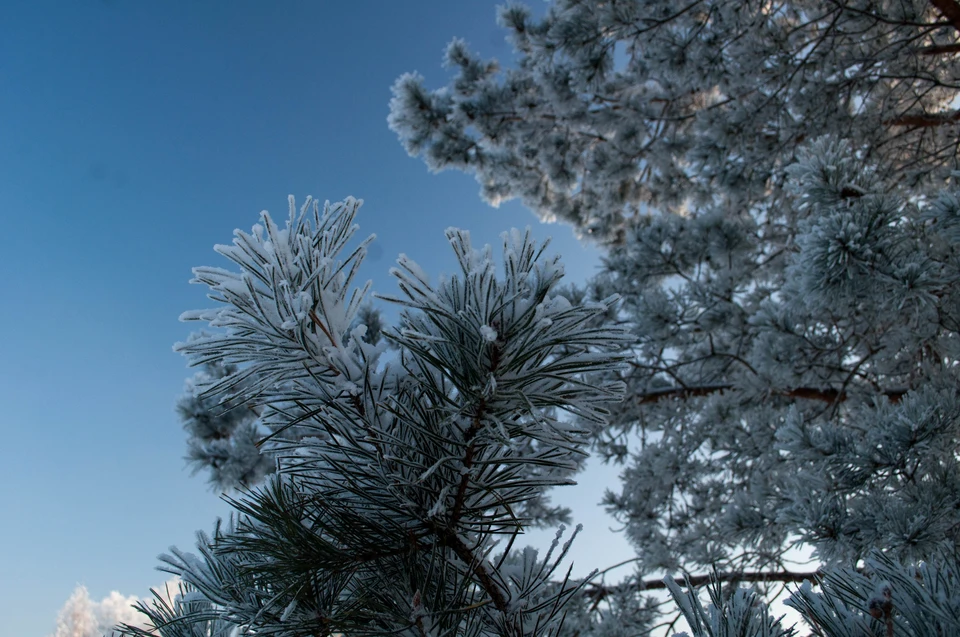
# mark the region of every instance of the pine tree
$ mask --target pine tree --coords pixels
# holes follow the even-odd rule
[[[429,92],[418,75],[404,76],[395,84],[390,123],[406,147],[435,170],[454,168],[474,173],[490,203],[518,197],[543,219],[567,221],[609,249],[603,272],[584,290],[550,288],[551,303],[580,310],[577,328],[610,335],[607,318],[632,331],[634,348],[626,371],[580,366],[594,383],[626,382],[626,398],[603,420],[596,411],[563,428],[565,456],[539,438],[499,433],[511,446],[511,478],[532,485],[501,508],[484,499],[497,523],[470,528],[475,545],[514,596],[526,589],[503,573],[536,573],[536,593],[559,602],[537,628],[574,635],[636,635],[650,628],[662,607],[646,591],[669,589],[695,634],[787,635],[767,616],[765,602],[774,585],[826,578],[820,594],[801,587],[791,599],[816,634],[950,634],[960,511],[958,356],[960,196],[956,191],[960,6],[955,0],[784,2],[621,0],[557,0],[541,21],[516,5],[500,11],[520,60],[506,71],[454,40],[446,57],[456,73],[449,87]],[[240,314],[193,314],[239,333],[204,337],[182,346],[204,370],[189,387],[181,408],[196,468],[208,467],[218,489],[262,485],[236,498],[238,518],[200,540],[201,560],[174,553],[165,565],[186,580],[183,605],[154,618],[210,632],[214,619],[268,634],[385,632],[403,625],[413,632],[515,633],[493,591],[440,534],[427,558],[415,549],[371,577],[341,547],[397,546],[374,511],[386,501],[377,488],[348,490],[344,476],[377,454],[370,436],[352,429],[384,409],[391,427],[443,409],[457,410],[504,384],[478,368],[483,354],[427,345],[454,332],[428,320],[465,307],[469,293],[446,280],[434,287],[406,260],[398,271],[413,305],[397,330],[382,332],[396,359],[372,338],[381,320],[335,287],[341,314],[325,317],[326,301],[304,282],[261,270],[273,258],[256,245],[275,244],[270,227],[240,235],[233,253],[248,279],[202,269],[197,275]],[[495,559],[489,541],[499,532],[512,540],[520,527],[559,521],[564,511],[547,503],[545,487],[571,479],[588,444],[605,459],[624,464],[623,485],[604,499],[637,550],[637,573],[619,586],[569,582],[546,573],[556,564],[511,549]],[[456,518],[458,480],[441,461],[424,485],[409,477],[432,466],[402,446],[395,459],[414,493],[401,513]],[[502,330],[478,319],[456,333],[463,343],[495,348]],[[707,609],[660,576],[687,570],[690,585],[713,581]],[[461,424],[462,440],[415,439],[465,463],[470,426]],[[544,361],[591,349],[565,332]],[[813,549],[818,572],[795,569],[791,549]],[[547,418],[569,403],[532,402],[527,419]],[[425,373],[440,389],[417,393],[402,383]],[[425,603],[424,574],[443,571],[431,600]],[[330,502],[302,497],[306,486],[335,494]],[[320,565],[349,578],[314,579]],[[303,478],[322,463],[329,478]],[[924,627],[914,618],[925,611],[938,619]],[[350,274],[363,248],[345,260]],[[332,425],[317,423],[320,414],[336,416]],[[922,591],[942,591],[933,602]]]
[[[490,203],[518,197],[543,219],[566,221],[606,241],[619,241],[621,233],[653,207],[664,212],[698,211],[721,205],[728,214],[756,206],[772,217],[762,223],[777,236],[786,177],[783,169],[794,162],[797,146],[825,134],[856,141],[866,158],[897,183],[912,186],[945,177],[956,164],[960,112],[955,109],[960,4],[953,0],[784,0],[695,0],[680,3],[663,0],[555,0],[541,21],[520,5],[505,6],[498,14],[519,59],[514,68],[506,70],[471,53],[465,41],[453,40],[445,60],[456,73],[448,87],[429,92],[420,75],[408,74],[396,81],[389,123],[410,153],[421,156],[432,170],[458,169],[473,173]]]
[[[519,59],[511,69],[479,58],[459,39],[450,44],[446,59],[455,74],[447,87],[429,91],[419,75],[405,75],[395,85],[389,122],[410,154],[422,157],[431,170],[458,169],[475,175],[489,203],[518,197],[542,219],[566,221],[609,249],[602,273],[589,285],[588,299],[618,293],[624,300],[617,317],[639,341],[626,374],[627,396],[605,425],[592,427],[592,447],[606,459],[624,464],[623,484],[604,499],[638,552],[637,574],[619,587],[587,587],[597,601],[663,587],[661,574],[688,571],[693,581],[749,582],[785,584],[815,577],[795,564],[793,549],[811,551],[820,568],[851,568],[877,550],[906,563],[955,552],[960,537],[958,349],[957,167],[960,6],[955,0],[786,2],[711,0],[677,3],[658,0],[556,0],[541,20],[517,5],[499,12]]]
[[[901,564],[881,552],[873,552],[860,569],[839,568],[816,580],[822,592],[814,592],[811,582],[805,582],[785,602],[801,615],[816,637],[937,637],[960,634],[960,563],[955,556],[940,555],[935,560],[914,565]],[[693,637],[796,637],[798,628],[783,626],[782,619],[773,617],[756,591],[740,588],[727,596],[715,578],[708,587],[709,603],[704,607],[687,579],[687,591],[668,578],[665,582],[691,628]]]
[[[584,586],[556,572],[573,536],[561,546],[562,527],[545,556],[530,548],[514,548],[517,537],[538,517],[546,489],[568,483],[585,451],[588,422],[600,423],[622,391],[622,383],[606,380],[623,364],[629,332],[601,322],[617,298],[574,305],[556,293],[563,267],[526,233],[515,231],[503,235],[503,276],[497,277],[491,248],[473,249],[466,231],[447,231],[461,272],[432,284],[416,263],[402,254],[394,271],[404,297],[389,300],[404,307],[399,324],[372,343],[366,325],[355,323],[370,285],[353,287],[353,280],[371,237],[342,257],[355,230],[356,199],[321,208],[310,199],[297,213],[291,197],[289,221],[280,228],[266,212],[251,233],[236,231],[233,245],[216,248],[240,269],[195,268],[195,282],[207,285],[218,308],[183,314],[183,320],[207,321],[211,330],[177,346],[194,364],[213,370],[196,400],[215,400],[242,427],[252,406],[268,434],[257,443],[275,465],[261,484],[230,498],[236,515],[199,539],[197,555],[177,550],[162,558],[164,569],[180,577],[184,587],[176,601],[140,605],[153,629],[122,627],[130,635],[186,636],[227,634],[232,630],[259,635],[554,635],[561,629],[565,603]]]

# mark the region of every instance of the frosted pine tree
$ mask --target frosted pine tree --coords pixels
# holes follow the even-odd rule
[[[955,0],[788,2],[706,0],[680,4],[653,0],[556,0],[540,20],[518,5],[502,9],[499,15],[519,58],[508,70],[473,54],[462,40],[451,43],[446,59],[454,74],[448,86],[430,91],[420,75],[405,75],[395,84],[390,123],[409,152],[423,158],[431,170],[458,169],[475,175],[489,203],[518,198],[543,219],[566,221],[609,248],[603,271],[590,285],[587,298],[624,297],[618,318],[639,340],[625,380],[628,394],[607,425],[592,427],[594,450],[623,466],[623,483],[604,498],[638,552],[637,573],[618,587],[587,587],[591,598],[603,602],[663,587],[662,574],[688,571],[694,582],[755,583],[767,594],[810,578],[819,567],[854,567],[875,549],[907,562],[953,552],[960,537],[958,351],[957,166],[960,5]],[[812,551],[813,565],[795,562]]]
[[[353,280],[371,237],[345,255],[360,202],[352,199],[322,208],[310,200],[297,212],[291,199],[289,220],[281,227],[266,212],[251,233],[237,231],[232,245],[215,248],[237,269],[195,268],[195,281],[208,286],[217,308],[183,314],[183,319],[207,322],[212,330],[177,346],[193,363],[211,371],[197,400],[216,400],[222,422],[233,417],[242,428],[253,414],[268,433],[256,443],[275,465],[262,484],[231,498],[236,514],[210,535],[200,534],[196,555],[175,549],[162,559],[163,569],[180,577],[184,587],[176,601],[140,605],[153,629],[124,628],[128,634],[173,636],[229,634],[286,635],[555,635],[561,630],[566,603],[583,585],[557,569],[575,532],[564,541],[562,528],[545,555],[517,543],[525,527],[537,521],[546,489],[569,483],[585,452],[588,432],[583,423],[600,423],[622,392],[622,383],[607,380],[623,363],[630,333],[599,321],[616,300],[573,304],[556,293],[563,267],[525,232],[505,233],[500,277],[490,248],[474,249],[466,231],[447,231],[461,271],[433,284],[412,259],[402,255],[393,271],[404,295],[391,301],[404,306],[399,325],[368,341],[368,325],[357,323],[369,286],[354,287]]]
[[[518,197],[543,219],[567,221],[606,241],[622,240],[621,233],[648,210],[697,211],[722,203],[728,214],[755,206],[772,214],[762,225],[775,234],[786,181],[784,168],[794,162],[797,145],[826,134],[855,141],[885,176],[910,186],[946,176],[955,165],[960,118],[952,99],[957,95],[960,7],[956,0],[810,0],[698,0],[680,3],[657,0],[555,0],[540,21],[518,3],[500,9],[499,18],[519,58],[514,68],[505,69],[470,52],[467,42],[453,40],[445,58],[455,75],[448,86],[430,92],[422,76],[408,73],[396,82],[389,121],[408,151],[423,158],[431,170],[458,169],[473,173],[490,203]]]
[[[804,582],[785,602],[800,614],[814,637],[937,637],[960,634],[960,565],[955,556],[940,555],[934,560],[917,564],[902,564],[880,552],[873,552],[861,568],[836,568],[816,581],[822,592],[815,592],[811,582]],[[715,578],[708,587],[709,604],[703,605],[688,581],[686,590],[668,578],[666,583],[687,621],[693,637],[796,637],[801,627],[786,627],[782,618],[773,617],[756,591],[740,588],[727,596]],[[676,637],[690,637],[686,632]]]
[[[879,548],[892,562],[936,559],[950,573],[958,526],[957,435],[958,198],[954,186],[960,118],[955,108],[960,4],[952,0],[893,2],[741,2],[709,0],[681,4],[647,0],[558,0],[541,21],[515,5],[500,13],[520,57],[515,68],[503,71],[455,41],[447,55],[456,75],[448,88],[430,92],[418,76],[406,76],[396,84],[390,122],[410,152],[424,157],[432,169],[456,168],[475,173],[489,202],[518,197],[543,218],[569,221],[610,248],[603,273],[585,291],[550,292],[573,301],[624,297],[613,319],[632,330],[638,343],[628,371],[600,373],[609,382],[626,381],[627,398],[604,424],[588,417],[577,440],[624,467],[624,483],[605,498],[638,551],[637,573],[619,587],[586,584],[568,605],[564,631],[583,634],[640,634],[658,609],[643,591],[666,588],[662,573],[689,570],[691,584],[715,578],[728,586],[714,591],[720,618],[727,603],[759,611],[763,599],[736,590],[736,583],[758,583],[762,592],[813,577],[793,564],[791,548],[812,549],[818,565],[849,578]],[[275,378],[281,366],[187,348],[204,370],[183,400],[193,460],[220,487],[248,486],[278,467],[258,494],[292,479],[300,448],[326,438],[311,424],[317,399],[282,400],[279,393],[309,381]],[[560,467],[535,462],[520,473],[538,484],[508,508],[525,525],[559,520],[563,510],[547,506],[543,486],[569,479],[579,462],[574,453]],[[816,615],[846,605],[880,635],[895,621],[884,596],[843,597],[843,585],[803,610],[820,634],[847,634]],[[247,502],[237,522],[202,542],[210,572],[248,572],[221,561],[247,547],[245,521],[268,504],[263,498]],[[210,613],[241,625],[256,606],[258,621],[276,610],[262,591],[251,593],[247,610],[230,615],[241,604],[203,591],[200,574],[194,579]],[[344,336],[364,325],[368,335],[321,347],[374,347],[377,371],[386,357],[372,337],[371,319],[349,301]],[[282,334],[313,317],[301,316],[309,302],[274,293]],[[392,370],[416,352],[406,335],[420,330],[408,322],[386,340],[397,348]],[[367,387],[342,371],[321,377],[344,396]],[[511,438],[519,458],[544,451],[537,438]],[[478,343],[496,343],[502,331],[484,323],[472,334]],[[762,615],[738,612],[756,633],[776,630]],[[605,305],[582,323],[595,331],[612,310]],[[541,589],[560,596],[570,585],[547,579]],[[401,390],[388,373],[381,396]],[[509,570],[525,558],[508,554],[500,566]],[[259,591],[261,576],[234,590]],[[173,555],[167,563],[177,573],[188,569]],[[436,347],[421,344],[422,356],[438,357]],[[716,631],[734,630],[738,621],[715,624]],[[264,528],[287,519],[265,514]],[[236,339],[263,355],[245,333]],[[237,282],[222,289],[241,300]]]

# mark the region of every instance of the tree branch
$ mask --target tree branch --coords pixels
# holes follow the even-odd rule
[[[928,128],[953,123],[960,121],[960,111],[955,111],[957,110],[943,113],[921,114],[905,114],[892,119],[884,120],[883,124],[887,126],[899,126],[917,128]]]
[[[947,21],[960,33],[960,4],[955,0],[930,0],[930,2]]]
[[[922,48],[919,52],[922,55],[929,56],[936,55],[960,53],[960,43],[954,43],[956,44],[938,45],[933,45]]]
[[[735,387],[730,384],[714,384],[691,387],[673,387],[645,392],[636,398],[637,404],[643,405],[657,402],[663,399],[697,397],[731,390]],[[808,399],[831,403],[845,401],[848,397],[846,392],[830,388],[822,389],[807,387],[801,387],[789,390],[769,390],[772,395],[794,398]],[[897,403],[908,390],[904,389],[895,389],[881,392],[892,402]]]
[[[508,610],[508,599],[501,588],[487,570],[481,560],[475,555],[461,538],[452,530],[442,527],[434,527],[435,532],[443,544],[451,549],[467,567],[474,572],[480,585],[489,596],[496,609],[505,614]]]
[[[447,528],[455,529],[459,522],[467,490],[476,451],[476,443],[473,439],[482,427],[481,417],[486,407],[486,400],[481,400],[474,415],[470,426],[464,434],[464,441],[468,444],[463,461],[463,466],[465,470],[461,476]]]
[[[705,574],[688,576],[688,580],[681,577],[672,580],[683,587],[689,579],[689,584],[695,587],[701,586],[715,580],[722,582],[754,582],[758,583],[767,582],[800,583],[806,580],[813,581],[822,576],[822,571],[797,572],[796,571],[755,571]],[[609,586],[598,584],[589,585],[586,595],[589,599],[594,600],[595,604],[610,594],[624,590],[637,593],[649,590],[661,590],[666,589],[666,583],[664,579],[652,579],[642,581],[636,584]]]

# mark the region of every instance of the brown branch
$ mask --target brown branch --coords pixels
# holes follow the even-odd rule
[[[960,33],[960,4],[955,0],[930,0],[930,2],[947,21]]]
[[[704,396],[716,393],[721,393],[735,388],[730,384],[716,384],[691,387],[674,387],[650,391],[639,396],[636,400],[639,405],[654,403],[664,399],[677,398],[685,399],[691,397]],[[770,390],[770,394],[783,397],[816,400],[829,403],[845,401],[848,397],[846,392],[842,392],[832,388],[822,389],[807,387],[800,387],[789,390]],[[897,403],[907,391],[906,389],[896,389],[881,392],[892,402]]]
[[[502,612],[507,612],[509,603],[503,591],[487,570],[481,560],[477,558],[463,540],[453,530],[437,525],[432,525],[432,529],[437,535],[442,545],[449,547],[460,559],[475,574],[480,585],[489,596],[495,607]]]
[[[335,343],[333,336],[331,334],[316,313],[314,309],[312,309],[307,313],[313,322],[324,334],[331,343]]]
[[[481,417],[486,407],[485,400],[481,400],[470,426],[464,434],[464,440],[468,445],[464,455],[463,466],[465,470],[461,476],[448,524],[448,529],[455,529],[459,522],[464,502],[476,451],[476,444],[473,439],[482,427]]]
[[[468,444],[463,461],[463,466],[465,470],[462,475],[455,498],[448,524],[448,528],[452,530],[456,528],[459,523],[476,451],[476,444],[473,439],[483,426],[482,419],[487,407],[486,400],[481,398],[475,410],[471,424],[464,434],[464,442]],[[498,341],[490,345],[490,373],[496,372],[500,362],[502,347]],[[499,323],[494,322],[492,328],[499,330]]]
[[[927,114],[906,114],[892,119],[884,120],[883,124],[889,126],[898,126],[916,128],[929,128],[954,123],[960,121],[960,111],[955,110],[950,112]]]
[[[960,53],[960,43],[954,43],[956,44],[938,45],[933,45],[925,47],[919,50],[920,55],[928,56],[948,54]]]
[[[693,575],[686,579],[679,577],[672,579],[677,584],[684,587],[688,580],[691,586],[698,587],[713,581],[726,582],[747,582],[760,583],[767,582],[800,583],[806,580],[814,581],[823,575],[822,571],[799,572],[785,571],[755,571],[709,574]],[[588,598],[597,602],[607,596],[616,592],[626,590],[636,593],[651,590],[662,590],[667,588],[665,579],[654,579],[641,581],[637,584],[610,586],[605,586],[601,584],[590,585],[585,594]]]
[[[719,384],[685,388],[686,387],[675,387],[655,390],[641,394],[637,401],[639,405],[658,402],[663,399],[675,398],[687,398],[708,395],[714,393],[721,393],[726,390],[732,389],[732,385],[726,384]]]
[[[464,441],[467,445],[463,460],[464,471],[460,480],[451,513],[446,525],[442,526],[434,524],[430,525],[443,544],[448,547],[475,573],[480,585],[489,596],[495,607],[505,614],[508,610],[508,598],[484,565],[481,559],[477,557],[460,537],[457,532],[476,453],[477,442],[475,438],[483,426],[482,419],[487,407],[486,400],[481,398],[476,408],[470,425],[464,433]],[[491,348],[490,372],[494,372],[499,365],[501,349],[496,343]],[[499,329],[499,325],[493,324],[494,329]]]

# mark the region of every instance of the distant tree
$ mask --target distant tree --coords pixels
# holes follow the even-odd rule
[[[795,565],[796,548],[811,550],[822,565],[853,566],[876,549],[908,562],[955,550],[960,539],[960,375],[960,279],[957,164],[960,4],[952,0],[784,2],[728,0],[556,0],[541,20],[517,5],[499,12],[519,59],[509,70],[473,55],[462,41],[453,41],[446,57],[455,74],[447,87],[430,91],[418,75],[403,76],[395,86],[389,121],[409,153],[422,157],[433,171],[454,168],[475,174],[487,202],[519,198],[543,219],[567,221],[609,249],[602,273],[591,283],[587,298],[622,295],[619,318],[639,340],[625,380],[628,394],[607,424],[594,427],[593,446],[605,459],[623,463],[623,484],[604,498],[638,552],[637,574],[620,586],[587,588],[596,600],[663,587],[659,575],[684,569],[701,582],[716,568],[719,581],[782,584],[811,577]]]
[[[99,625],[98,618],[94,615],[93,605],[86,587],[78,586],[71,595],[58,614],[56,630],[53,637],[97,637],[103,627]]]
[[[50,637],[114,637],[120,633],[114,630],[115,625],[127,623],[136,624],[144,618],[133,608],[138,600],[134,597],[128,597],[114,591],[99,601],[91,599],[88,589],[82,585],[78,585],[59,611],[55,630]]]

